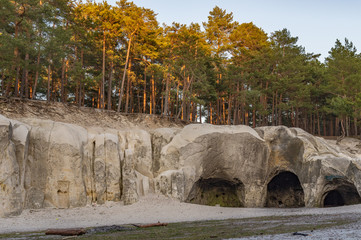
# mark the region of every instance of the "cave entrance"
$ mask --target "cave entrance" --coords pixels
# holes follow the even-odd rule
[[[324,207],[329,207],[342,206],[344,205],[344,201],[341,195],[338,191],[334,190],[331,190],[333,191],[328,192],[324,200]]]
[[[216,178],[212,178],[210,179],[201,179],[196,182],[193,186],[186,201],[187,202],[197,204],[214,206],[217,205],[224,207],[244,207],[243,199],[244,185],[238,180],[230,181],[222,179]]]
[[[323,202],[323,206],[326,207],[334,207],[347,205],[360,204],[361,202],[361,198],[355,186],[351,183],[339,180],[334,182],[334,184],[338,186],[332,190],[325,193]]]
[[[304,194],[303,189],[297,176],[293,173],[285,171],[287,172],[282,172],[277,175],[268,183],[267,188],[267,192],[266,207],[305,207],[304,198]]]

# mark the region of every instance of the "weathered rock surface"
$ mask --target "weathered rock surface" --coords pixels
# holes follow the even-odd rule
[[[144,128],[85,126],[32,118],[18,119],[8,119],[0,114],[0,216],[7,216],[21,213],[22,209],[51,207],[62,208],[78,207],[93,203],[102,204],[107,201],[122,201],[126,204],[133,204],[143,195],[154,192],[184,201],[200,204],[242,207],[317,207],[361,203],[361,158],[354,152],[358,145],[354,143],[350,148],[337,146],[321,138],[313,136],[300,129],[290,129],[282,126],[272,127],[251,128],[246,126],[217,126],[206,124],[189,125],[182,128],[177,127],[148,129]],[[358,141],[347,139],[353,143]]]
[[[20,174],[20,170],[19,165],[16,158],[16,150],[14,142],[12,141],[13,135],[13,128],[11,122],[4,118],[0,118],[0,216],[5,216],[13,214],[17,214],[21,212],[22,208],[21,209],[22,201],[21,197]]]

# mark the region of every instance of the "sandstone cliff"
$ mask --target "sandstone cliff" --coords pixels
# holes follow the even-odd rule
[[[58,119],[48,120],[30,115],[13,115],[8,112],[0,117],[0,216],[7,216],[21,213],[22,209],[47,207],[66,208],[83,206],[94,203],[102,204],[106,201],[122,201],[126,204],[133,204],[143,195],[154,192],[184,201],[200,204],[242,207],[318,207],[360,203],[361,183],[360,158],[355,141],[351,150],[333,144],[321,138],[312,136],[300,129],[290,129],[282,126],[274,127],[251,128],[246,126],[215,126],[207,124],[186,125],[169,124],[166,128],[159,124],[146,122],[142,125],[135,125],[125,119],[117,119],[118,123],[106,121],[103,128],[101,122],[91,124],[71,122],[63,122]]]

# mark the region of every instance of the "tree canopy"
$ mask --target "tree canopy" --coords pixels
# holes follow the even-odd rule
[[[206,22],[187,25],[175,22],[169,26],[158,24],[155,11],[135,5],[132,1],[122,0],[113,6],[104,1],[100,3],[63,0],[0,0],[0,96],[61,102],[128,113],[160,114],[190,122],[206,122],[214,124],[243,124],[251,126],[285,125],[291,127],[299,127],[313,134],[335,136],[360,134],[361,112],[361,57],[350,40],[337,40],[324,62],[320,62],[317,54],[305,52],[304,47],[299,45],[297,36],[292,36],[290,30],[283,29],[268,33],[253,23],[241,23],[234,20],[233,13],[215,6],[210,13]]]

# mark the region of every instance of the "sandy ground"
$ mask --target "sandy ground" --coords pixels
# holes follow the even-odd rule
[[[162,116],[160,115],[138,114],[132,114],[118,113],[114,111],[103,110],[86,107],[80,107],[80,108],[73,104],[66,104],[55,102],[49,103],[45,101],[33,100],[20,100],[0,98],[0,114],[1,114],[8,118],[18,120],[22,122],[26,122],[30,118],[56,121],[78,125],[86,128],[90,126],[115,129],[122,129],[138,127],[142,129],[152,129],[164,127],[183,127],[186,123],[180,120]]]
[[[247,208],[227,208],[207,206],[202,206],[193,204],[183,203],[162,196],[154,195],[149,195],[140,199],[136,204],[125,206],[120,202],[108,202],[103,205],[69,209],[52,209],[24,210],[20,216],[5,218],[0,218],[0,233],[23,232],[45,230],[51,228],[63,228],[90,227],[112,225],[146,223],[167,222],[175,222],[205,220],[215,220],[235,218],[244,218],[268,216],[307,215],[353,214],[361,214],[361,205],[356,205],[333,208],[309,208],[287,209]],[[349,232],[361,238],[361,223],[346,226],[345,232]],[[286,238],[286,235],[281,235],[280,238]],[[292,236],[293,240],[299,237]],[[315,239],[313,234],[311,239]],[[267,240],[267,235],[263,237]],[[341,231],[335,231],[336,234]],[[303,236],[302,239],[307,239]]]

